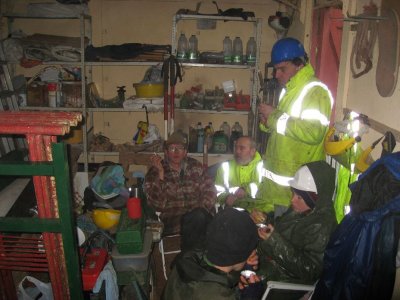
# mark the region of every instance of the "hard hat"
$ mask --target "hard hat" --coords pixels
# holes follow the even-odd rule
[[[271,58],[271,64],[275,65],[284,61],[289,61],[295,58],[299,57],[303,57],[306,55],[305,50],[301,42],[296,39],[292,38],[284,38],[277,41],[274,45],[272,49]]]
[[[293,179],[289,181],[289,185],[293,188],[297,189],[298,190],[317,193],[317,190],[314,179],[308,167],[307,166],[303,166],[298,169]]]
[[[94,223],[100,228],[106,230],[110,229],[117,225],[119,222],[121,212],[120,210],[108,209],[94,209],[93,211],[92,218]]]

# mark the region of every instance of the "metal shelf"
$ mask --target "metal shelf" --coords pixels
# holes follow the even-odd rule
[[[83,108],[62,107],[46,107],[28,106],[23,106],[18,108],[20,108],[20,110],[33,111],[71,111],[82,112],[86,110]]]
[[[53,19],[51,20],[60,19],[79,19],[82,17],[87,20],[91,20],[91,17],[92,16],[83,14],[74,16],[59,16],[55,15],[49,16],[32,16],[24,14],[6,13],[2,14],[1,13],[1,17],[9,18],[22,19]]]
[[[175,17],[177,21],[182,20],[197,20],[201,19],[212,20],[229,21],[246,22],[257,22],[258,19],[254,17],[250,17],[246,20],[240,17],[234,17],[215,15],[201,15],[195,14],[197,15],[189,14],[176,14]]]
[[[185,113],[189,113],[212,114],[230,114],[230,115],[234,114],[241,115],[245,115],[249,114],[249,111],[230,110],[223,110],[219,111],[213,110],[205,110],[187,109],[180,109],[176,108],[175,111],[178,112]]]
[[[217,68],[238,69],[251,69],[251,70],[255,69],[255,66],[253,65],[243,65],[225,64],[215,64],[197,63],[187,63],[183,62],[182,65],[182,66],[193,67],[198,67]]]

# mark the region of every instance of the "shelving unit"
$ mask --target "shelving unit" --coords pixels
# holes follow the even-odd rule
[[[82,124],[82,140],[84,171],[88,172],[88,132],[91,130],[88,125],[88,114],[86,102],[86,86],[87,82],[90,82],[90,77],[87,81],[85,74],[92,74],[86,70],[88,65],[85,61],[85,39],[87,38],[91,39],[92,32],[91,25],[91,16],[83,14],[76,16],[59,16],[55,15],[49,16],[31,16],[22,14],[8,13],[1,14],[1,18],[7,18],[8,32],[12,32],[15,19],[64,20],[78,20],[80,30],[79,34],[80,40],[80,62],[62,61],[49,61],[43,62],[43,65],[55,65],[76,66],[80,68],[81,72],[81,95],[82,107],[73,108],[67,107],[20,107],[21,110],[59,111],[74,111],[81,112],[84,117]]]
[[[224,114],[255,115],[256,106],[259,87],[258,75],[260,56],[261,33],[262,23],[261,19],[257,18],[249,18],[246,20],[240,17],[233,17],[210,15],[201,15],[179,14],[173,15],[172,28],[172,52],[175,56],[177,51],[178,31],[178,23],[182,23],[184,21],[194,21],[205,20],[221,22],[249,23],[253,25],[253,32],[248,35],[250,36],[254,36],[256,41],[257,48],[256,55],[256,61],[254,65],[240,64],[242,65],[232,64],[218,64],[192,63],[186,62],[182,63],[183,68],[191,67],[196,68],[224,69],[239,70],[246,70],[250,72],[249,87],[251,99],[251,111],[245,111],[223,110],[222,111],[196,110],[195,112],[206,114]],[[248,117],[248,131],[250,136],[252,134],[254,125],[252,121],[253,118]],[[180,110],[181,113],[194,112],[191,110]],[[208,30],[206,34],[210,35],[212,34],[212,30]],[[222,48],[222,38],[221,41],[221,46],[217,48]],[[244,40],[244,51],[246,45]],[[236,34],[232,30],[231,34]]]

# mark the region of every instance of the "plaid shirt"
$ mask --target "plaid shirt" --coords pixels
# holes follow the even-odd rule
[[[147,198],[148,205],[157,211],[162,213],[160,217],[164,224],[164,234],[180,233],[180,220],[182,215],[197,207],[203,207],[213,213],[216,200],[216,192],[214,184],[212,180],[204,170],[202,164],[196,160],[188,157],[184,162],[180,173],[170,168],[169,164],[162,160],[164,171],[164,180],[160,180],[158,171],[155,167],[151,167],[145,177],[145,191]]]

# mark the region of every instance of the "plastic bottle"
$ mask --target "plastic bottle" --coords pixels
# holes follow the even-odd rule
[[[233,56],[232,49],[232,41],[229,36],[226,36],[223,41],[223,47],[224,63],[227,64],[231,64],[232,62],[232,54]]]
[[[198,60],[198,41],[196,36],[195,35],[191,35],[191,36],[189,39],[189,50],[188,48],[189,53],[188,57],[190,62],[197,62]]]
[[[205,137],[207,145],[208,150],[211,150],[212,146],[212,142],[214,133],[214,131],[213,127],[212,122],[209,122],[207,126],[205,128]]]
[[[237,139],[242,136],[243,136],[243,129],[241,125],[240,125],[238,121],[236,121],[232,128],[230,139],[230,148],[233,153],[234,149],[234,144]]]
[[[57,83],[53,82],[47,84],[48,96],[49,107],[57,107]]]
[[[220,129],[222,131],[223,131],[225,135],[229,138],[230,136],[230,128],[229,124],[225,121],[221,124]]]
[[[247,64],[254,65],[256,61],[256,42],[254,37],[250,37],[247,43],[246,48],[246,58]]]
[[[204,130],[201,122],[198,122],[197,127],[197,151],[198,153],[202,153],[203,152],[204,142]]]
[[[183,61],[185,61],[187,57],[188,49],[188,41],[184,33],[181,33],[181,34],[178,40],[177,55],[177,59]]]
[[[243,60],[243,46],[242,41],[240,37],[236,37],[233,42],[233,63],[236,64],[242,64]]]

